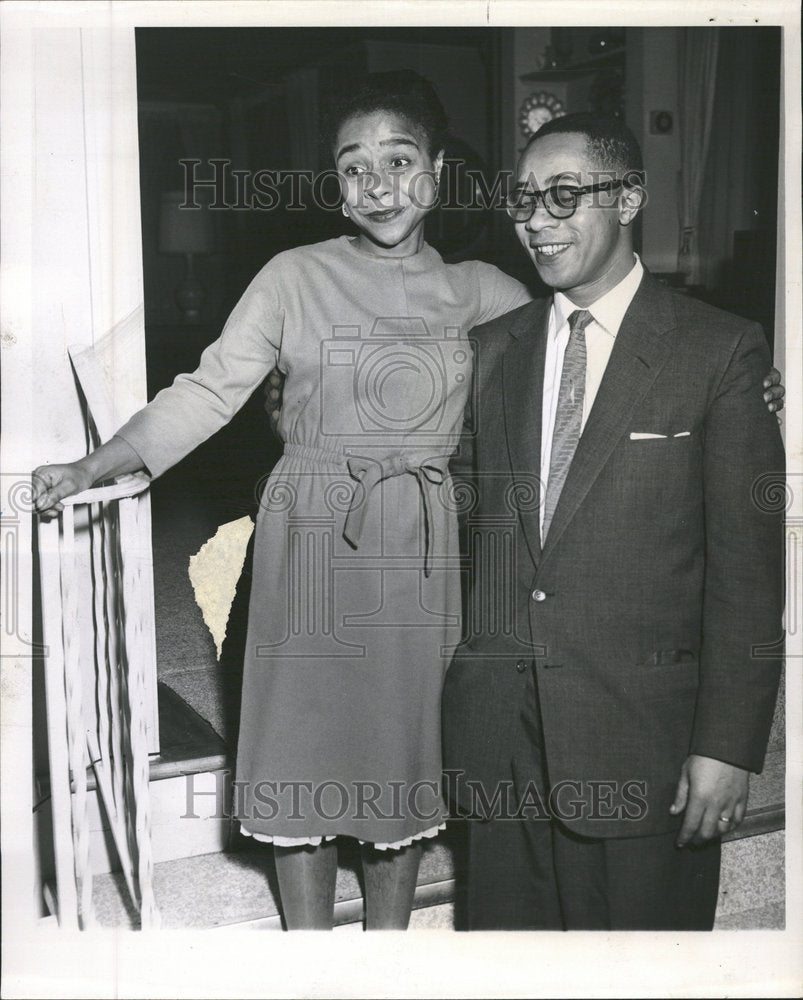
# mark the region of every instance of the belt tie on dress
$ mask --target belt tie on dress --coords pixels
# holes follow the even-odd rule
[[[359,544],[371,494],[377,485],[386,479],[405,474],[413,474],[418,482],[423,505],[425,525],[425,548],[424,571],[426,578],[431,574],[431,553],[434,546],[434,520],[432,514],[432,491],[445,481],[448,471],[448,456],[424,456],[414,453],[395,452],[380,459],[363,456],[349,456],[347,462],[350,475],[358,481],[353,492],[343,531],[344,538],[357,549]]]

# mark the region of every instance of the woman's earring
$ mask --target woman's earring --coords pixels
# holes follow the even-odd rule
[[[341,207],[343,216],[347,218],[348,218],[348,213],[347,208],[345,203],[342,203]]]

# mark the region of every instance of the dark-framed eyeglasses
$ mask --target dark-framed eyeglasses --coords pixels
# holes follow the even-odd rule
[[[575,213],[582,195],[616,190],[626,183],[621,179],[611,179],[599,183],[583,186],[564,184],[557,184],[543,190],[518,189],[509,194],[505,203],[507,214],[516,222],[526,222],[532,217],[540,202],[553,218],[563,219],[571,217]]]

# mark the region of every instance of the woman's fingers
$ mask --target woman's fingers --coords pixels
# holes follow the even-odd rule
[[[41,520],[48,521],[53,520],[56,516],[63,511],[64,507],[62,503],[58,502],[37,512],[38,515]]]
[[[63,504],[59,501],[77,491],[78,485],[74,477],[68,475],[68,467],[56,465],[38,467],[32,474],[32,483],[34,492],[33,501],[34,508],[38,514],[46,520],[51,519],[63,510]]]
[[[50,517],[59,512],[64,506],[59,502],[60,498],[55,494],[48,490],[39,497],[35,502],[35,509],[40,516]]]
[[[34,496],[36,497],[44,493],[49,487],[52,481],[52,472],[50,468],[46,466],[42,466],[36,468],[31,475],[32,483],[34,491]]]
[[[45,467],[39,467],[32,473],[33,503],[35,509],[40,513],[48,507],[51,499],[50,494],[50,489],[52,485],[53,479],[51,470]]]
[[[773,367],[763,381],[763,388],[766,390],[763,395],[764,400],[768,405],[769,412],[776,412],[784,408],[785,387],[782,385],[780,372]]]

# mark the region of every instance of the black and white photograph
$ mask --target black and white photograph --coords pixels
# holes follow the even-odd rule
[[[0,196],[2,200],[2,821],[3,997],[798,997],[803,987],[801,583],[803,507],[800,12],[785,0],[737,4],[446,2],[6,2],[0,8]]]

